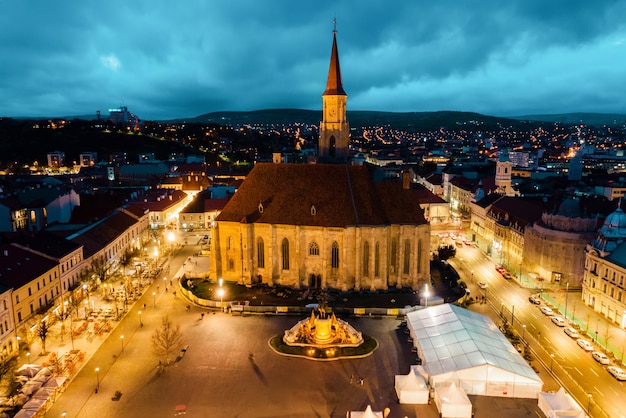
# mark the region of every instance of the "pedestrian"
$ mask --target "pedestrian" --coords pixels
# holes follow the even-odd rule
[[[359,377],[359,384],[362,385],[364,384],[364,379],[363,377]]]
[[[167,294],[168,290],[168,287],[165,287],[165,291]]]
[[[191,310],[190,309],[190,305],[187,305],[186,308],[187,311]]]
[[[170,286],[173,286],[173,283],[171,279],[170,280]]]
[[[204,317],[205,313],[203,311],[201,314],[201,321]]]
[[[351,385],[354,381],[354,374],[351,374],[350,383]]]
[[[143,305],[143,309],[145,310],[147,305],[146,304],[145,302]]]
[[[176,291],[173,291],[173,296],[176,297]]]

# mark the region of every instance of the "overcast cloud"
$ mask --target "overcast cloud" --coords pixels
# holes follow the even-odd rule
[[[213,111],[276,108],[321,109],[321,95],[325,86],[332,40],[333,18],[337,18],[337,35],[344,86],[350,110],[411,111],[460,110],[501,116],[540,113],[593,112],[626,113],[626,2],[622,0],[440,0],[434,1],[366,0],[304,1],[282,0],[188,0],[177,2],[165,0],[109,0],[105,2],[64,0],[0,0],[0,116],[52,116],[93,114],[123,105],[143,119],[164,119],[195,116]]]

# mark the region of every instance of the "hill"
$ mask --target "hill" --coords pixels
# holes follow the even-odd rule
[[[489,116],[471,112],[446,111],[428,112],[390,112],[368,111],[347,111],[347,119],[352,127],[374,126],[389,126],[396,129],[412,132],[437,130],[441,128],[452,130],[458,130],[463,129],[469,125],[480,126],[486,129],[492,128],[497,129],[504,127],[528,127],[528,123],[522,120]],[[296,123],[301,123],[309,125],[319,125],[321,118],[321,111],[297,109],[269,109],[245,112],[212,112],[188,119],[179,119],[168,122],[205,123],[226,124],[234,126],[261,124],[266,125],[288,125]],[[539,120],[538,125],[546,123]]]
[[[510,118],[520,120],[529,120],[536,121],[553,122],[567,124],[580,124],[596,126],[611,126],[626,125],[626,114],[614,114],[592,113],[568,113],[566,114],[531,115],[521,116],[515,116]]]

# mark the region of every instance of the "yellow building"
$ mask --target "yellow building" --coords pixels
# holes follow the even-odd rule
[[[279,162],[257,164],[217,218],[214,226],[211,244],[211,277],[249,285],[258,283],[296,287],[306,286],[347,290],[372,290],[393,287],[409,287],[416,289],[430,281],[430,226],[425,219],[416,190],[411,189],[410,182],[375,183],[367,167],[342,164],[285,164]],[[327,86],[323,96],[323,108],[318,157],[323,162],[344,162],[349,156],[349,133],[346,115],[346,94],[342,86],[335,31]]]

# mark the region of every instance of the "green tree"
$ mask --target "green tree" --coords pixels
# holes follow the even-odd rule
[[[439,260],[444,261],[455,257],[456,253],[456,247],[453,245],[444,245],[439,247],[437,251],[437,255]]]
[[[176,352],[182,350],[182,334],[180,331],[180,326],[172,324],[167,316],[162,318],[161,327],[155,330],[151,338],[153,350],[157,357],[164,359],[166,365],[169,365],[171,356]]]

